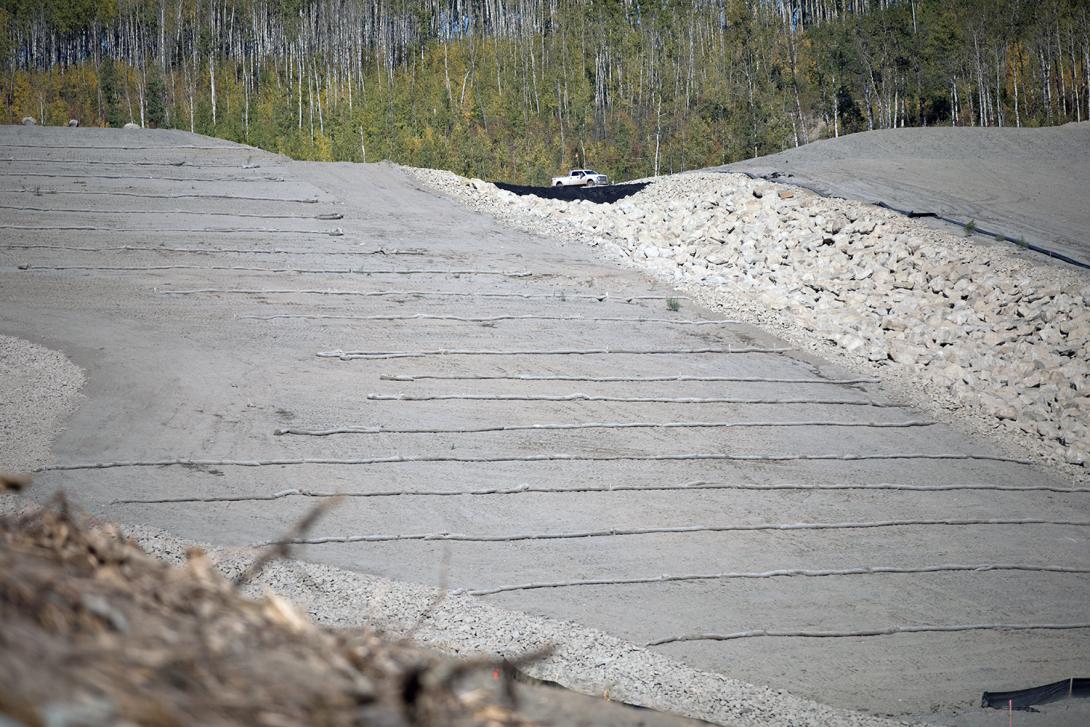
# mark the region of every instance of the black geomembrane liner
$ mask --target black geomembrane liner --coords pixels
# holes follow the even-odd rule
[[[556,199],[566,201],[585,200],[599,204],[609,204],[637,193],[647,186],[648,182],[633,183],[586,187],[538,187],[517,185],[495,182],[496,187],[520,196],[531,195],[549,199]]]
[[[1070,678],[1056,682],[1020,690],[983,693],[981,706],[1002,709],[1028,710],[1032,706],[1054,702],[1069,698],[1090,698],[1090,678]]]

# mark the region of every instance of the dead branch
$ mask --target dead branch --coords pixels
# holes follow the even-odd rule
[[[284,536],[281,540],[269,544],[247,569],[234,579],[233,584],[238,587],[251,581],[261,573],[268,564],[274,560],[290,558],[292,547],[330,510],[340,504],[342,498],[334,497],[310,509]]]

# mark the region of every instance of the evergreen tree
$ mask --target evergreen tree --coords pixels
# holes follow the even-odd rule
[[[99,77],[100,115],[110,127],[121,127],[125,122],[121,114],[120,103],[120,89],[121,81],[117,66],[113,58],[107,56],[101,63],[99,70]]]
[[[151,71],[149,75],[146,88],[146,113],[148,126],[156,128],[165,126],[167,117],[166,110],[166,87],[158,71]]]

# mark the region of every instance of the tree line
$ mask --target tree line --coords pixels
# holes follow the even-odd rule
[[[568,166],[594,165],[617,179],[671,172],[765,154],[818,139],[862,130],[910,126],[1038,126],[1090,119],[1090,2],[1084,0],[400,0],[0,0],[0,55],[7,67],[0,84],[7,123],[29,116],[50,125],[77,118],[84,124],[174,127],[235,140],[305,159],[372,161],[383,159],[523,183],[539,183]]]

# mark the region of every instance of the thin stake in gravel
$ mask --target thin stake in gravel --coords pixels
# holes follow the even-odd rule
[[[862,378],[829,379],[821,378],[781,378],[683,375],[673,376],[626,376],[604,377],[546,374],[538,375],[516,374],[470,375],[418,374],[416,375],[381,375],[380,380],[403,382],[412,382],[422,380],[472,381],[487,380],[544,381],[611,383],[687,382],[767,383],[792,384],[817,384],[850,385],[878,383],[876,379]]]
[[[497,542],[543,541],[669,534],[794,531],[816,531],[878,529],[898,527],[950,527],[1040,525],[1074,527],[1090,527],[1090,521],[1025,518],[1027,519],[921,519],[820,523],[767,523],[747,525],[728,525],[708,526],[702,525],[641,528],[618,528],[552,533],[521,533],[498,535],[478,535],[442,532],[411,534],[372,534],[331,536],[301,539],[296,543],[311,545],[339,543],[412,541]]]
[[[545,423],[519,425],[498,425],[462,428],[390,428],[369,426],[351,426],[323,429],[282,428],[274,431],[274,435],[287,435],[321,437],[336,435],[409,434],[467,434],[497,432],[600,429],[677,428],[766,428],[789,427],[849,427],[872,428],[904,428],[932,426],[938,423],[927,421],[886,422],[858,422],[820,421],[787,421],[729,422],[701,421]]]
[[[1090,567],[1080,567],[1049,565],[986,563],[969,565],[959,564],[946,564],[930,566],[865,566],[837,569],[779,569],[760,572],[733,572],[686,574],[623,578],[607,578],[544,582],[534,582],[477,589],[466,589],[454,592],[474,596],[484,596],[516,591],[564,588],[684,582],[788,578],[795,577],[816,578],[882,575],[925,574],[953,572],[967,572],[978,573],[1003,571],[1068,574],[1090,574]]]
[[[554,494],[561,495],[620,492],[627,493],[676,491],[800,491],[804,492],[847,491],[900,491],[928,494],[963,491],[1032,492],[1047,492],[1067,494],[1090,495],[1090,488],[1067,488],[1054,486],[975,484],[914,485],[891,483],[859,484],[789,484],[718,483],[698,481],[689,483],[644,486],[636,485],[585,485],[572,487],[519,485],[512,487],[489,487],[472,489],[430,490],[397,489],[360,492],[327,492],[303,489],[289,489],[266,495],[246,495],[136,499],[117,499],[112,504],[155,504],[269,501],[292,497],[322,498],[337,497],[369,498],[404,497],[457,497],[512,496],[528,494]]]
[[[287,294],[337,296],[383,297],[457,297],[493,299],[562,300],[562,293],[499,293],[428,290],[424,291],[404,290],[358,291],[330,289],[247,289],[201,288],[182,290],[168,290],[160,291],[165,295],[190,295],[207,294],[260,295]],[[599,302],[616,302],[629,304],[642,301],[652,301],[661,300],[662,296],[625,296],[607,293],[598,294],[565,294],[566,299],[592,300]]]
[[[421,351],[333,351],[317,352],[317,356],[323,358],[337,358],[344,361],[359,359],[381,359],[416,358],[434,356],[559,356],[600,355],[681,355],[704,354],[782,354],[793,350],[789,348],[744,347],[673,349],[550,349],[522,350],[454,349],[440,349]]]
[[[267,320],[296,319],[303,320],[358,320],[381,321],[427,320],[469,323],[480,323],[536,320],[545,321],[560,321],[594,323],[604,322],[619,323],[646,323],[696,326],[739,325],[742,321],[730,320],[712,320],[635,317],[595,317],[527,314],[523,315],[504,315],[473,317],[419,313],[407,315],[359,315],[295,314],[246,315],[238,317],[244,319]]]
[[[367,275],[455,275],[494,276],[518,278],[530,277],[537,274],[526,272],[509,272],[466,270],[421,269],[397,270],[371,270],[359,268],[319,269],[284,268],[269,268],[238,266],[209,266],[178,264],[174,265],[142,266],[61,266],[21,265],[18,269],[30,271],[53,270],[74,270],[116,272],[151,271],[179,269],[219,271],[235,271],[277,273]]]
[[[647,647],[683,642],[700,641],[724,641],[749,638],[766,637],[791,638],[852,638],[921,633],[945,633],[986,630],[1015,631],[1038,630],[1071,630],[1090,629],[1090,623],[1049,624],[1047,623],[1033,624],[986,623],[984,624],[938,625],[916,625],[894,626],[874,629],[835,631],[804,631],[751,630],[724,634],[691,634],[669,637],[645,643]]]
[[[625,397],[594,395],[577,393],[565,395],[509,395],[469,394],[429,395],[402,395],[368,394],[366,398],[373,401],[423,402],[438,401],[497,401],[588,402],[649,403],[682,404],[724,404],[759,405],[804,404],[858,406],[869,406],[879,408],[899,408],[900,405],[866,400],[840,399],[790,398],[783,399],[769,398],[691,397]]]
[[[322,465],[351,466],[426,463],[481,463],[587,461],[609,462],[618,461],[739,461],[745,462],[786,461],[874,461],[897,460],[955,460],[1003,462],[1030,465],[1032,461],[994,455],[940,453],[907,453],[854,455],[850,454],[778,455],[745,455],[713,452],[709,453],[590,455],[577,455],[562,453],[516,456],[396,455],[381,457],[346,459],[336,458],[288,458],[261,460],[203,459],[183,459],[139,460],[48,465],[38,468],[37,472],[173,466],[196,467],[248,467]]]

